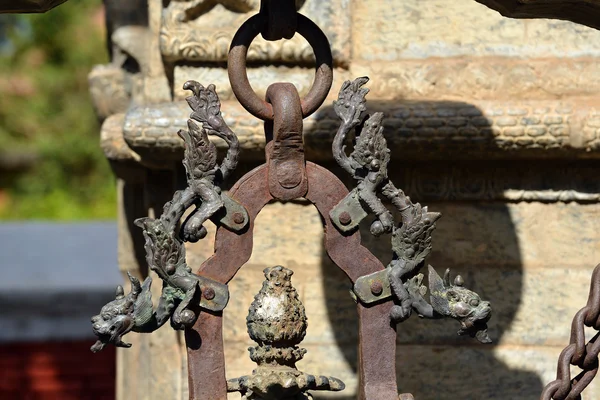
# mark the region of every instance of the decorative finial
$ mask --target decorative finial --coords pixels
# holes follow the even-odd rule
[[[251,374],[227,381],[228,392],[241,392],[244,400],[305,400],[312,399],[306,390],[321,390],[340,391],[346,387],[338,378],[309,375],[298,370],[295,365],[306,353],[306,349],[298,347],[306,334],[307,320],[304,307],[291,283],[293,271],[281,266],[265,268],[264,273],[266,278],[261,289],[250,306],[247,322],[249,336],[259,345],[249,348],[250,358],[259,366]]]

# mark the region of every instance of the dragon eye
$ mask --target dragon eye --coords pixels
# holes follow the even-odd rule
[[[480,303],[481,302],[477,299],[471,299],[469,302],[470,305],[474,307],[477,307]]]
[[[447,294],[448,300],[450,301],[454,301],[458,300],[458,298],[457,294],[451,291],[450,290]]]

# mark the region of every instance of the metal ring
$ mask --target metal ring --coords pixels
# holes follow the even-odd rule
[[[259,98],[250,85],[246,70],[246,59],[249,46],[265,25],[267,20],[260,14],[256,14],[245,22],[239,29],[233,38],[228,57],[228,74],[232,90],[238,100],[245,109],[256,117],[265,121],[273,119],[273,107],[267,102]],[[328,40],[324,33],[316,24],[306,17],[298,13],[298,25],[297,32],[307,40],[313,49],[316,60],[315,78],[311,89],[301,102],[303,119],[307,117],[317,110],[327,97],[333,81],[332,60],[332,55]]]

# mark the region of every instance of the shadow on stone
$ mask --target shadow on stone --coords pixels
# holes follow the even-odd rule
[[[443,214],[433,235],[433,252],[427,261],[441,274],[449,267],[453,275],[462,274],[466,285],[491,302],[493,311],[489,332],[494,344],[482,345],[470,338],[457,336],[458,322],[451,320],[421,320],[415,315],[398,326],[397,353],[397,374],[399,392],[412,392],[417,400],[474,399],[530,399],[539,397],[543,385],[536,373],[518,367],[528,364],[526,357],[510,346],[498,346],[513,322],[521,303],[523,280],[520,249],[514,224],[506,200],[510,189],[521,194],[526,190],[544,190],[558,181],[546,179],[549,172],[545,171],[529,181],[524,176],[532,164],[525,161],[527,168],[511,162],[486,160],[486,155],[505,153],[496,147],[491,120],[485,126],[482,112],[475,107],[464,103],[432,102],[428,103],[410,103],[409,112],[400,104],[368,103],[371,112],[382,110],[387,114],[395,112],[391,122],[384,122],[388,144],[392,151],[392,160],[389,166],[390,178],[415,201]],[[322,263],[323,285],[329,317],[336,343],[353,371],[357,371],[356,352],[358,325],[355,303],[348,294],[350,283],[341,271],[335,267],[323,248]],[[363,242],[386,266],[392,256],[389,234],[375,239],[369,232],[370,218],[360,226]],[[319,151],[329,151],[331,132],[324,135],[315,124],[317,131],[305,130],[309,149],[311,141],[319,139]],[[356,185],[346,173],[334,165],[326,165],[351,188]],[[452,123],[457,124],[465,122],[464,129],[442,130]],[[415,112],[421,122],[413,122],[414,128],[406,128],[407,120],[415,117]],[[355,393],[342,393],[340,399],[355,399]],[[319,112],[325,115],[333,114],[332,107],[325,107]],[[565,190],[572,190],[572,181],[564,180]],[[578,185],[577,189],[585,190],[585,185]],[[545,167],[536,164],[539,172]]]

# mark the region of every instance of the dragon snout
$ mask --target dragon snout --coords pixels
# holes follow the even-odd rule
[[[484,301],[479,305],[476,315],[478,320],[489,320],[490,317],[492,312],[492,308],[490,302]]]

